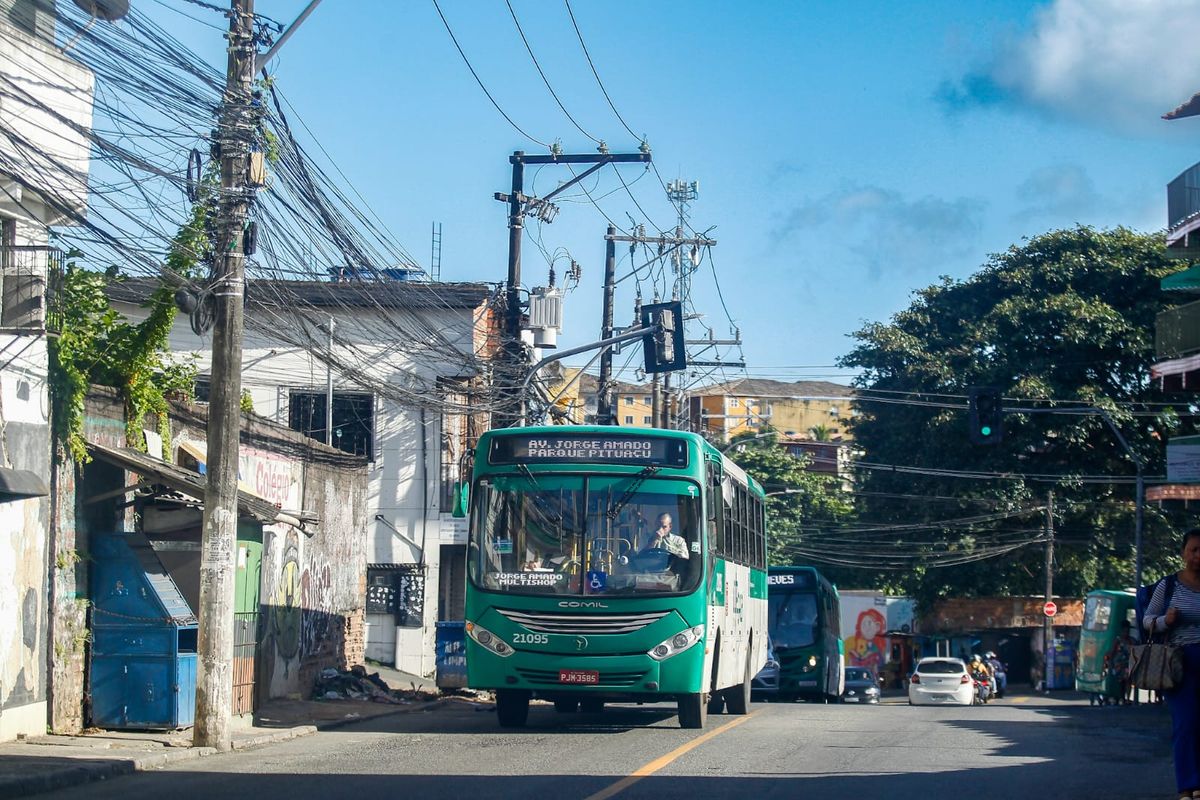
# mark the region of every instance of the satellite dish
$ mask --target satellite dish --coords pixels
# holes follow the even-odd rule
[[[129,0],[74,0],[76,5],[95,19],[99,19],[109,22],[114,22],[123,18],[128,14],[130,6]]]

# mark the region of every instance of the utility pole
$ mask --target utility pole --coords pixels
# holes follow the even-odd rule
[[[194,736],[194,744],[228,751],[231,745],[232,684],[235,554],[238,514],[237,482],[238,470],[245,274],[243,248],[243,230],[254,192],[247,181],[250,147],[257,128],[251,103],[256,50],[253,27],[253,0],[231,0],[226,88],[219,113],[218,140],[221,163],[221,190],[218,209],[214,287],[215,311],[211,390],[207,439],[207,485],[203,512],[199,596],[198,665]]]
[[[606,237],[601,340],[607,340],[613,336],[613,308],[615,293],[615,245],[616,227],[610,224],[607,229]],[[601,355],[597,388],[597,423],[602,424],[613,424],[614,411],[611,399],[612,357],[612,349],[605,349]]]
[[[332,360],[333,356],[335,319],[330,315],[329,321],[327,359],[326,402],[325,418],[326,438],[325,444],[333,446],[333,417],[334,385]]]
[[[509,159],[512,166],[511,193],[495,193],[495,200],[507,203],[509,237],[505,319],[501,368],[496,370],[502,394],[507,397],[508,408],[496,413],[496,427],[506,427],[518,423],[525,398],[517,396],[527,364],[525,349],[521,337],[523,313],[520,297],[521,263],[521,248],[524,216],[533,215],[547,223],[552,222],[558,210],[551,199],[608,164],[637,162],[648,163],[652,161],[649,146],[644,143],[637,154],[611,154],[603,147],[596,154],[564,154],[555,149],[548,155],[529,155],[516,150]],[[523,173],[526,165],[558,165],[587,164],[591,166],[541,198],[523,195]]]
[[[1045,581],[1045,603],[1051,602],[1053,597],[1054,522],[1054,493],[1052,489],[1048,493],[1046,512]],[[1043,688],[1045,692],[1049,693],[1049,688],[1051,668],[1051,645],[1053,634],[1051,617],[1043,613]]]
[[[671,255],[673,259],[686,246],[695,248],[716,246],[717,240],[699,236],[687,238],[679,235],[680,229],[676,230],[675,235],[646,236],[639,233],[632,235],[616,235],[611,226],[605,238],[610,246],[607,252],[614,252],[612,243],[623,242],[632,244],[655,245],[659,248],[658,259]],[[663,383],[657,374],[651,379],[652,410],[651,418],[653,425],[666,428],[671,426],[668,416],[670,405],[669,397],[664,401],[662,388]],[[679,296],[678,284],[673,294],[673,299],[686,299]],[[602,376],[604,367],[602,362]]]
[[[675,235],[677,239],[682,239],[687,219],[687,206],[698,198],[698,181],[689,182],[682,179],[675,179],[667,184],[666,190],[668,197],[677,207],[677,224]],[[680,300],[686,309],[690,296],[690,278],[695,266],[685,264],[683,250],[677,248],[673,254],[673,262],[675,277],[672,295],[672,300]],[[667,372],[663,377],[663,411],[661,424],[655,417],[655,424],[663,428],[675,428],[677,422],[672,412],[671,374]],[[677,390],[681,393],[685,387],[681,383]],[[686,315],[685,317],[685,340],[686,338]]]

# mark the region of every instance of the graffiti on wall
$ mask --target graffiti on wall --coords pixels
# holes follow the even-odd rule
[[[302,610],[300,640],[301,644],[301,653],[305,656],[320,653],[325,646],[333,643],[332,629],[333,609],[333,588],[332,573],[329,565],[325,563],[318,566],[313,565],[303,571],[301,578],[301,602]]]
[[[285,662],[285,675],[287,671],[286,662],[298,656],[301,631],[301,607],[302,599],[300,559],[298,536],[293,529],[287,535],[275,588],[271,596],[270,623],[276,652]]]

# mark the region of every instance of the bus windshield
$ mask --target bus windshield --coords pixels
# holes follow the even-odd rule
[[[768,598],[768,629],[775,649],[812,646],[816,641],[818,628],[818,608],[816,595],[812,593],[771,591]]]
[[[526,469],[521,476],[491,476],[481,479],[476,487],[471,524],[469,569],[473,583],[487,590],[523,594],[611,596],[679,593],[696,589],[704,570],[700,534],[701,509],[698,488],[690,481],[648,478],[650,472],[618,476],[573,476],[535,475]]]
[[[1105,597],[1094,596],[1086,598],[1083,627],[1087,631],[1103,631],[1108,629],[1112,610],[1112,600]]]

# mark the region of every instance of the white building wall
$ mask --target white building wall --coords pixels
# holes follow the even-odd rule
[[[398,669],[431,678],[434,673],[441,529],[438,501],[440,492],[441,417],[437,411],[422,411],[388,399],[375,397],[375,460],[369,467],[366,503],[368,526],[368,564],[419,564],[423,545],[425,570],[424,624],[420,628],[389,625],[390,615],[367,614],[367,657],[395,665]],[[255,412],[287,426],[291,391],[326,391],[326,366],[305,350],[275,342],[260,332],[248,329],[243,352],[243,385],[253,400]],[[397,363],[396,347],[377,343],[371,316],[382,312],[356,309],[366,320],[351,315],[355,312],[333,312],[337,335],[381,356],[376,378],[408,384],[414,372],[434,386],[437,374],[426,365]],[[463,308],[421,313],[461,352],[472,352],[474,310]],[[201,374],[209,373],[211,362],[211,337],[196,337],[183,315],[178,316],[170,338],[170,348],[181,355],[194,355]],[[116,308],[131,320],[145,318],[145,309],[117,302]],[[334,392],[369,392],[334,374]],[[461,366],[448,357],[445,366],[447,377],[461,375]],[[422,434],[426,443],[422,462]]]
[[[0,99],[0,220],[15,220],[16,247],[46,247],[49,225],[69,224],[71,215],[83,213],[86,199],[93,78],[88,69],[64,56],[57,48],[17,29],[0,21],[0,75],[7,86]],[[49,585],[53,559],[49,537],[49,498],[0,502],[0,741],[45,733],[47,724],[50,617]],[[0,466],[31,471],[50,482],[51,440],[49,424],[48,359],[45,336],[38,330],[14,331],[0,330]],[[10,270],[19,269],[23,280],[46,271],[45,251],[11,253],[5,263]]]

